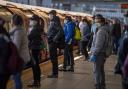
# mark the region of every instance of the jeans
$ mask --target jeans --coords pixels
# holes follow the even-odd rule
[[[32,64],[33,75],[34,79],[34,83],[38,83],[36,82],[40,83],[41,77],[41,70],[39,64],[40,59],[39,54],[40,56],[40,50],[36,49],[38,50],[32,50],[32,54],[34,62],[33,66]]]
[[[14,73],[13,77],[15,84],[15,89],[22,89],[22,85],[21,76],[21,72],[19,72],[15,74]]]
[[[9,79],[10,75],[4,74],[0,74],[0,89],[7,89],[7,83]]]
[[[52,65],[52,74],[54,75],[58,75],[58,65],[57,52],[57,44],[53,43],[50,43],[49,46],[50,58]]]
[[[105,54],[100,53],[97,57],[96,62],[94,62],[94,75],[95,85],[99,87],[96,89],[102,89],[102,87],[105,87],[105,75],[104,66],[106,58],[105,60]]]
[[[73,67],[74,66],[74,62],[73,51],[73,45],[71,44],[66,44],[64,51],[64,66],[62,66],[66,68],[66,66],[70,66]]]

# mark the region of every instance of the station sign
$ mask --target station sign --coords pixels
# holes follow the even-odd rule
[[[128,9],[128,3],[126,4],[121,4],[121,9]]]

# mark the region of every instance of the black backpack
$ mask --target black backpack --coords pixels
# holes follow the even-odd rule
[[[65,38],[64,31],[62,26],[59,26],[57,27],[58,31],[56,35],[53,39],[57,44],[57,47],[60,49],[64,49],[65,47]]]

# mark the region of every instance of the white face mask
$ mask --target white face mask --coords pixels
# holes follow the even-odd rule
[[[64,19],[64,23],[67,23],[69,21],[65,20]]]
[[[49,14],[50,21],[52,18],[53,20],[53,15]]]
[[[37,21],[31,20],[30,21],[29,25],[31,26],[35,26],[37,23]]]
[[[96,23],[96,24],[98,27],[101,26],[101,23]]]

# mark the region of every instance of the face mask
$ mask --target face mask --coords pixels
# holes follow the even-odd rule
[[[96,24],[98,27],[101,26],[101,23],[96,23]]]
[[[53,15],[50,14],[49,17],[51,19],[53,19]]]
[[[31,26],[35,26],[37,23],[37,21],[31,20],[29,24]]]
[[[67,23],[68,21],[69,20],[64,20],[64,23]]]

